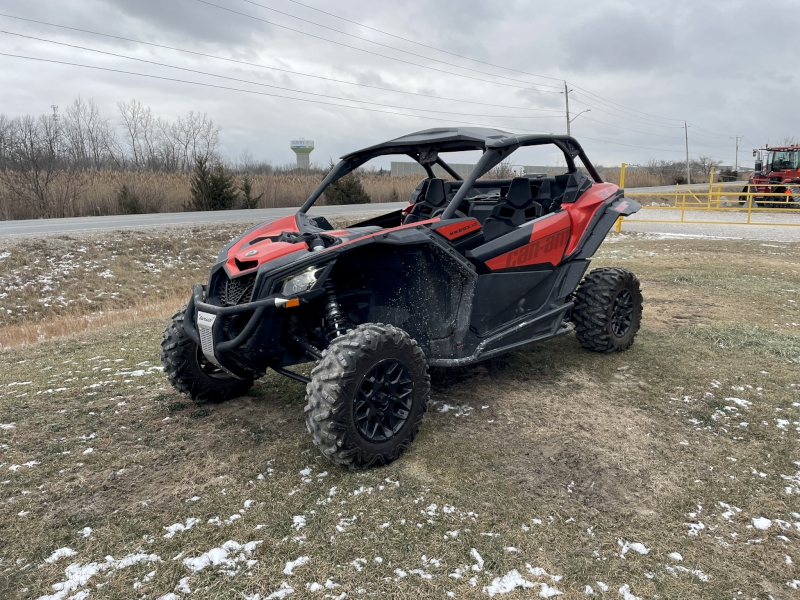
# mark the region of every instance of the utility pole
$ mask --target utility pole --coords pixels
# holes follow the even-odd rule
[[[739,140],[743,138],[743,136],[731,136],[731,139],[735,139],[736,147],[735,161],[734,172],[738,174],[738,154]]]
[[[688,134],[688,126],[685,120],[684,124],[685,132],[686,161],[687,179],[687,185],[691,184],[690,164],[689,157]]]
[[[568,95],[570,90],[568,88],[567,83],[568,82],[564,81],[566,108],[567,135],[571,135],[570,125],[571,121],[570,122],[569,103],[569,97]]]

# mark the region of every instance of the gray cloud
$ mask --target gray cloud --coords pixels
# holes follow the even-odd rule
[[[562,110],[564,99],[557,88],[564,78],[597,96],[575,89],[571,104],[574,113],[591,107],[572,127],[597,163],[639,162],[652,158],[683,158],[682,119],[690,121],[691,152],[733,162],[733,135],[746,135],[740,159],[748,161],[751,146],[799,133],[794,100],[800,91],[794,72],[800,49],[794,42],[800,7],[794,0],[739,1],[573,0],[556,3],[408,0],[402,4],[344,0],[303,0],[307,4],[412,40],[407,43],[283,0],[257,0],[264,5],[396,48],[385,48],[235,0],[209,0],[316,36],[312,37],[255,21],[191,0],[50,0],[13,4],[8,13],[320,76],[484,104],[418,97],[282,73],[0,18],[1,28],[178,66],[298,90],[289,92],[161,67],[0,35],[0,51],[251,90],[256,94],[0,57],[0,112],[10,115],[47,113],[51,104],[66,105],[79,95],[94,98],[105,115],[116,118],[116,102],[136,98],[169,119],[193,110],[206,113],[223,127],[224,150],[234,157],[247,147],[258,157],[282,164],[293,160],[287,141],[302,134],[317,141],[313,158],[322,163],[349,150],[408,132],[438,125],[481,123],[518,131],[564,132],[564,114],[518,110],[504,106]],[[498,69],[426,48],[423,44],[510,68]],[[359,111],[352,99],[408,108],[396,109],[364,104]],[[781,15],[761,28],[762,15]],[[425,113],[422,108],[462,114]],[[531,77],[529,72],[554,78]],[[263,94],[290,96],[293,100]]]

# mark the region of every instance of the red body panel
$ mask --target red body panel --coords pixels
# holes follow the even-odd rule
[[[492,270],[496,270],[548,263],[555,266],[562,260],[565,248],[570,237],[570,215],[563,210],[546,217],[535,224],[528,244],[505,253],[486,261],[486,266]]]
[[[792,170],[788,171],[774,171],[766,175],[753,173],[749,176],[749,183],[755,187],[751,189],[755,193],[775,193],[775,187],[790,184],[797,185],[800,181],[800,172]],[[789,189],[784,192],[789,195],[793,192]]]
[[[283,232],[295,232],[299,231],[296,223],[295,216],[291,215],[265,224],[249,233],[237,242],[229,249],[225,265],[229,274],[233,276],[256,268],[262,264],[294,252],[309,249],[306,243],[300,243],[274,242],[268,239],[263,240],[250,245],[252,240],[262,237],[278,236]],[[237,260],[246,268],[240,269]]]
[[[578,198],[576,202],[563,205],[571,219],[571,236],[565,254],[568,255],[574,252],[596,212],[605,201],[620,189],[617,185],[606,183],[595,184]]]

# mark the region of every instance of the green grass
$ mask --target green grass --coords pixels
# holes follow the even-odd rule
[[[526,580],[556,586],[567,598],[583,597],[586,584],[600,597],[619,598],[623,585],[640,598],[792,598],[800,546],[800,378],[793,356],[798,345],[797,312],[785,301],[777,310],[773,296],[748,291],[746,306],[729,282],[712,288],[701,283],[721,248],[718,242],[661,240],[619,235],[597,262],[622,265],[638,273],[645,289],[645,322],[634,347],[620,355],[597,355],[581,350],[571,335],[468,368],[433,372],[433,403],[412,450],[388,467],[362,472],[347,472],[327,462],[311,443],[302,418],[303,385],[272,374],[259,381],[248,396],[219,405],[196,406],[172,390],[156,367],[163,319],[145,318],[0,353],[0,423],[15,426],[0,430],[0,598],[34,598],[54,593],[69,564],[85,565],[137,554],[158,556],[162,560],[102,571],[66,595],[89,590],[89,598],[157,598],[174,591],[184,577],[195,598],[267,597],[285,583],[295,589],[294,598],[335,596],[411,598],[486,598],[483,588],[515,568]],[[768,263],[785,290],[800,289],[793,246],[782,259],[761,253],[759,244],[724,242],[727,261],[748,272]],[[262,541],[231,576],[211,566],[194,573],[182,562],[228,542]],[[698,282],[673,282],[662,273],[678,260],[695,266]],[[164,528],[191,518],[200,522],[168,539]],[[329,579],[342,587],[311,593],[305,585]],[[48,564],[45,559],[64,546],[77,553]],[[308,563],[285,575],[286,562],[307,555]],[[621,551],[623,542],[642,543],[649,552]],[[508,597],[539,597],[537,589],[515,590]],[[754,529],[753,518],[771,519],[769,530]],[[562,577],[559,581],[529,571],[526,564]],[[474,570],[473,547],[485,561],[481,571]],[[296,530],[295,516],[305,517],[305,526]]]

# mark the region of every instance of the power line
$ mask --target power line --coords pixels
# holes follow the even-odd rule
[[[48,26],[68,30],[75,31],[148,46],[175,51],[207,58],[264,69],[341,84],[349,85],[395,93],[415,96],[432,99],[509,109],[542,112],[553,112],[561,114],[562,110],[557,110],[514,106],[452,98],[394,89],[347,81],[285,69],[204,53],[176,47],[88,30],[0,13],[0,17],[4,17]]]
[[[82,50],[144,63],[217,78],[291,92],[334,99],[403,110],[412,110],[433,113],[472,117],[512,119],[542,119],[557,118],[550,116],[489,115],[480,114],[462,113],[387,104],[334,96],[326,94],[311,92],[227,76],[189,68],[171,65],[164,63],[91,48],[17,33],[0,30],[0,33]]]
[[[493,73],[482,71],[436,59],[423,55],[389,45],[328,26],[306,19],[297,16],[250,0],[242,0],[242,1],[257,7],[267,10],[325,29],[370,43],[385,48],[427,60],[433,60],[445,65],[511,81],[522,83],[531,83],[521,80],[507,77]],[[555,88],[559,87],[546,84],[532,84],[541,86]]]
[[[231,78],[202,71],[178,67],[162,63],[99,50],[82,46],[6,31],[1,31],[7,34],[114,56],[200,74],[229,79],[234,81],[254,84],[303,94],[329,96],[280,86],[276,86],[235,78]],[[147,45],[230,62],[263,68],[272,69],[262,65],[227,58],[144,41],[40,21],[0,13],[1,16],[49,26]],[[342,100],[358,102],[405,110],[415,110],[463,116],[473,116],[497,118],[534,118],[508,115],[478,115],[466,113],[457,113],[450,111],[438,111],[408,107],[397,106],[338,97],[333,98]],[[676,136],[666,136],[627,128],[588,117],[585,119],[619,129],[656,137],[680,139]],[[304,74],[284,69],[274,69],[279,71],[308,76],[338,83],[351,83],[324,77]],[[560,113],[560,110],[536,109],[500,105],[499,107],[532,111]],[[443,100],[457,101],[459,100],[419,94],[421,96]],[[492,104],[467,101],[474,104],[488,105]],[[384,88],[376,88],[388,91],[397,91]],[[535,117],[539,118],[557,118],[555,117]],[[601,109],[594,107],[598,111],[605,112]],[[606,113],[616,117],[614,113]],[[374,88],[377,86],[364,86]]]
[[[457,123],[463,125],[498,128],[497,124],[476,123],[450,119],[389,111],[359,106],[352,106],[304,98],[299,98],[272,93],[207,83],[149,74],[83,64],[0,52],[0,56],[68,66],[72,66],[94,70],[135,76],[164,81],[168,81],[216,89],[227,90],[262,96],[272,97],[315,104],[364,111],[429,120]],[[582,136],[582,139],[609,144],[671,153],[680,151],[629,144]],[[520,129],[519,131],[529,133],[545,133],[536,130]]]
[[[679,136],[668,136],[650,133],[623,127],[614,124],[608,123],[595,119],[588,117],[584,117],[584,119],[609,126],[627,131],[635,132],[654,137],[668,138],[671,139],[683,139]]]
[[[650,127],[655,127],[669,129],[683,128],[681,125],[681,127],[670,125],[659,124],[647,121],[640,120],[626,116],[619,115],[608,111],[584,100],[575,99],[573,93],[571,100],[585,106],[589,107],[598,112],[601,112],[617,119],[625,119],[626,121]]]
[[[409,61],[375,52],[319,36],[283,25],[278,24],[255,16],[209,2],[205,0],[194,0],[197,2],[248,18],[310,37],[369,54],[421,68],[485,83],[520,89],[533,90],[532,86],[539,84],[530,84],[522,86],[506,83],[491,81],[470,76],[465,74],[455,73],[426,65],[422,65]],[[534,91],[554,93],[561,93],[555,90],[549,90],[537,89]]]
[[[124,70],[50,59],[0,52],[0,56],[43,62],[54,64],[79,67],[89,69],[135,76],[212,88],[291,100],[315,104],[358,110],[437,121],[441,121],[484,127],[499,128],[494,124],[465,122],[460,120],[446,119],[436,117],[396,112],[358,106],[353,106],[304,98],[300,98],[272,93],[194,81],[150,74],[133,72]],[[546,133],[534,130],[519,130],[534,133]]]
[[[592,98],[590,102],[585,99],[581,100],[576,100],[576,101],[599,111],[610,115],[616,118],[623,118],[630,121],[631,120],[638,123],[651,126],[671,129],[678,128],[682,129],[682,126],[672,125],[651,121],[630,113],[626,113],[612,107],[607,107],[608,109],[624,113],[623,115],[619,115],[599,107],[591,102],[598,102]],[[601,106],[606,106],[605,104],[601,104]]]
[[[439,52],[460,58],[481,64],[514,72],[530,76],[559,81],[563,80],[560,78],[531,73],[513,68],[484,61],[452,52],[432,46],[375,28],[340,16],[300,2],[296,0],[287,0],[304,7],[327,15],[335,18],[391,37]],[[556,88],[561,86],[552,86]]]
[[[682,119],[677,119],[665,117],[662,117],[634,109],[610,100],[606,99],[587,90],[575,84],[569,83],[577,89],[590,96],[595,98],[595,101],[605,105],[609,104],[619,106],[633,112],[657,119],[669,121],[682,121]],[[615,109],[621,112],[626,112],[619,109]]]
[[[480,60],[432,46],[379,29],[364,24],[309,5],[295,0],[287,0],[290,2],[352,24],[410,43],[463,59],[482,64],[529,76],[558,81],[563,78],[542,75]],[[683,119],[663,117],[628,107],[605,98],[578,86],[569,80],[569,84],[589,95],[594,96],[598,101],[603,100],[634,112],[659,119],[679,122]],[[276,12],[282,12],[256,3],[251,0],[242,0]],[[354,35],[342,31],[346,35]],[[296,18],[300,18],[293,15],[288,15]]]

